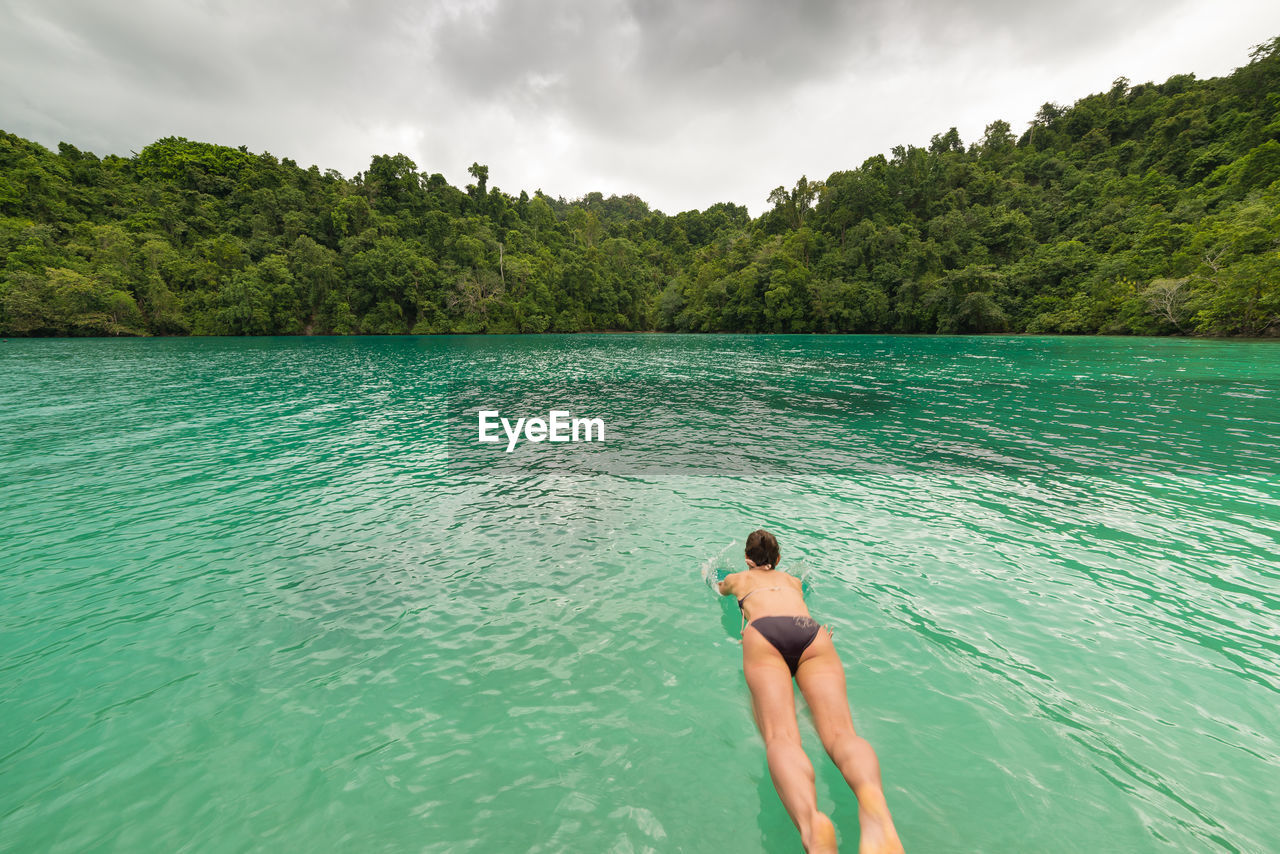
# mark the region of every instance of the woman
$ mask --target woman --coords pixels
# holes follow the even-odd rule
[[[776,570],[781,553],[775,536],[761,529],[748,536],[745,551],[747,570],[728,575],[717,587],[721,595],[735,594],[743,614],[743,671],[752,696],[754,716],[764,740],[771,778],[782,802],[799,831],[806,852],[836,852],[836,834],[831,820],[817,809],[814,770],[802,747],[796,716],[792,677],[803,693],[824,746],[858,800],[861,831],[860,852],[899,852],[903,851],[883,794],[878,761],[870,744],[855,733],[847,700],[845,675],[828,630],[812,620],[804,602],[800,580]]]

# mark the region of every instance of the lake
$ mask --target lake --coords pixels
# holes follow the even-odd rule
[[[763,525],[780,538],[783,568],[806,576],[812,613],[831,626],[847,672],[855,724],[879,752],[889,802],[908,852],[1267,851],[1280,837],[1274,802],[1280,783],[1280,342],[1039,337],[597,335],[520,337],[11,340],[0,344],[0,668],[0,851],[796,851],[800,842],[773,790],[742,682],[737,607],[713,595],[704,580],[738,568],[745,534]],[[478,410],[517,420],[563,411],[604,423],[602,442],[478,442]],[[820,797],[849,851],[857,847],[857,805],[802,717]]]

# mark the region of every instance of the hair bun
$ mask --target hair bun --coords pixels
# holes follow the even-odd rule
[[[780,550],[776,537],[764,529],[759,529],[749,534],[746,543],[745,554],[757,567],[773,569],[777,566],[780,558]]]

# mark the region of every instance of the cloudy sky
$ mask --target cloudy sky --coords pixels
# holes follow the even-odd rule
[[[489,165],[492,183],[514,194],[525,188],[573,198],[590,191],[637,194],[668,213],[730,200],[761,213],[770,190],[804,175],[821,178],[903,143],[926,145],[930,136],[955,125],[968,143],[992,120],[1003,117],[1020,132],[1045,100],[1068,104],[1125,76],[1138,83],[1186,72],[1215,77],[1247,63],[1249,48],[1280,34],[1280,4],[1273,0],[1076,0],[953,0],[857,0],[789,3],[773,0],[455,0],[410,3],[384,0],[112,0],[0,0],[0,127],[52,147],[64,140],[96,153],[127,154],[170,134],[262,151],[350,175],[366,168],[372,154],[404,152],[425,172],[439,172],[461,187],[473,160]]]

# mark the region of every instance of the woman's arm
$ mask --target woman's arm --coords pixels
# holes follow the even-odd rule
[[[740,573],[731,573],[716,584],[715,589],[721,595],[736,595],[737,592],[736,587]]]

